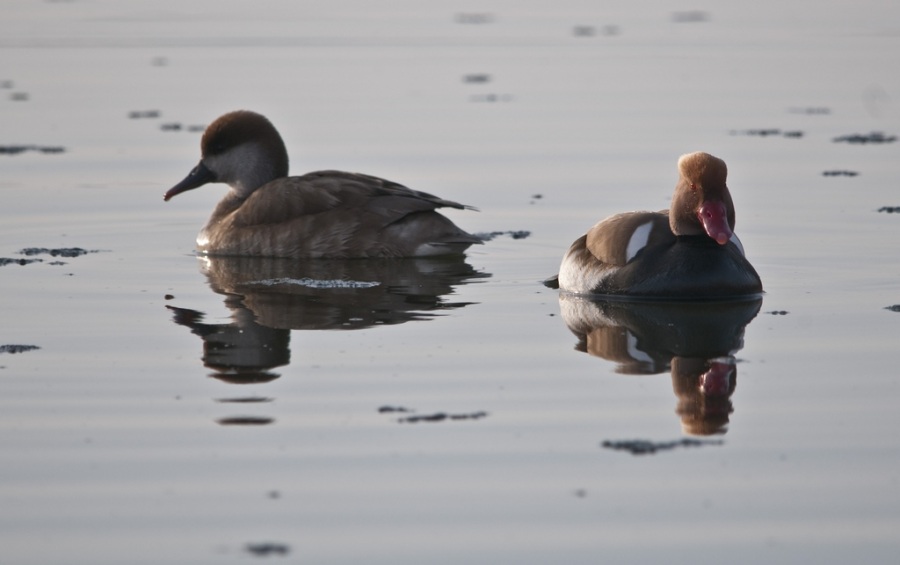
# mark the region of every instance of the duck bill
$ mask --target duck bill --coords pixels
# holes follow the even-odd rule
[[[733,232],[728,222],[728,218],[726,206],[722,201],[715,200],[703,202],[698,211],[698,216],[708,236],[721,245],[725,245],[733,236]]]
[[[731,381],[733,373],[733,365],[729,363],[714,361],[710,363],[709,370],[704,373],[700,376],[699,383],[700,392],[706,396],[727,396],[731,386]]]
[[[201,161],[183,180],[165,193],[164,197],[164,201],[168,201],[176,195],[189,190],[197,188],[207,183],[215,181],[215,176]]]

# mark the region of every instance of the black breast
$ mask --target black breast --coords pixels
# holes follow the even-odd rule
[[[722,246],[705,236],[680,236],[673,243],[648,247],[610,277],[595,291],[599,294],[620,294],[664,298],[693,299],[737,297],[762,293],[762,283],[754,268],[741,253],[736,245],[730,242]]]

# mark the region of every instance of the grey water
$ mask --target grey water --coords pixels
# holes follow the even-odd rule
[[[900,549],[900,378],[897,367],[900,291],[900,175],[895,137],[900,131],[900,7],[880,2],[723,2],[701,9],[664,2],[380,2],[113,2],[16,0],[4,3],[0,39],[0,563],[224,563],[262,559],[295,563],[847,563],[893,563]],[[320,262],[196,257],[193,240],[225,188],[214,184],[164,203],[161,196],[197,163],[202,126],[238,107],[268,115],[287,141],[293,173],[336,168],[378,175],[479,209],[446,213],[466,231],[495,236],[455,260]],[[741,240],[766,289],[761,301],[695,306],[584,301],[544,287],[569,244],[598,220],[621,210],[665,208],[676,180],[677,157],[701,149],[726,160]],[[726,390],[704,395],[703,373],[733,368]]]

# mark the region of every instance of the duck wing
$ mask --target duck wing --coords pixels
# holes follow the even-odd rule
[[[675,237],[669,226],[668,211],[652,212],[642,211],[640,212],[629,212],[617,214],[603,220],[592,227],[585,235],[585,249],[599,261],[608,266],[623,266],[633,259],[640,251],[649,246],[655,246],[675,242]]]
[[[289,177],[277,179],[257,189],[230,214],[234,226],[249,226],[263,224],[277,224],[329,212],[353,211],[363,214],[371,214],[379,218],[382,225],[388,225],[412,213],[430,211],[444,207],[469,210],[473,208],[423,192],[413,190],[394,182],[368,175],[338,171],[319,171],[296,177]]]

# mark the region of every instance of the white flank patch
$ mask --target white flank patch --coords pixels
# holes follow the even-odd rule
[[[642,249],[647,245],[653,225],[653,221],[648,221],[635,229],[629,241],[626,251],[626,262],[627,262],[634,258],[638,253]]]
[[[294,285],[303,286],[311,288],[336,289],[347,289],[370,288],[380,286],[381,282],[376,282],[345,280],[323,280],[307,278],[297,279],[282,277],[284,278],[267,279],[253,282],[247,284],[255,284],[268,286],[283,285]]]
[[[630,331],[626,331],[627,347],[627,351],[630,357],[635,360],[646,364],[653,365],[654,361],[647,353],[637,347],[637,337]]]

